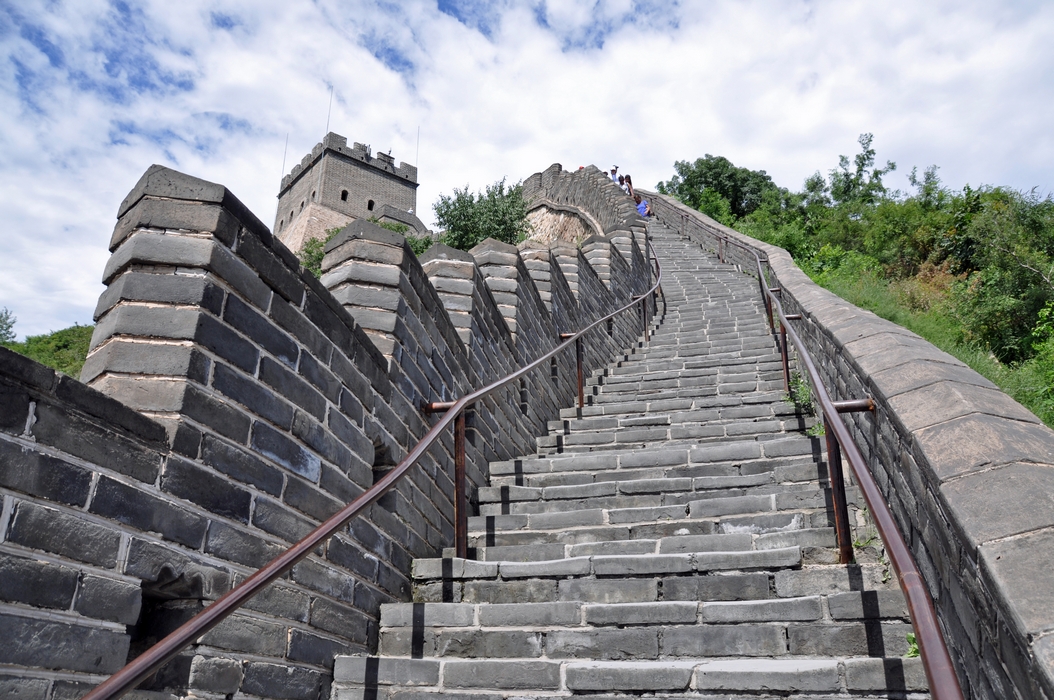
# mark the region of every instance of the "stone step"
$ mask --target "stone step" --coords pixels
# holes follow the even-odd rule
[[[860,693],[902,693],[906,691],[925,691],[927,687],[920,660],[841,656],[822,659],[792,658],[711,659],[693,658],[664,661],[605,661],[565,659],[540,660],[535,658],[479,659],[417,659],[394,657],[361,657],[339,656],[334,664],[334,700],[357,700],[364,697],[406,700],[426,694],[445,694],[463,698],[495,698],[490,693],[503,693],[497,697],[590,694],[596,699],[599,693],[630,695],[676,693],[678,698],[697,697],[714,698],[710,691],[729,691],[772,694],[772,698],[794,692],[826,693],[842,696],[863,697]]]
[[[594,555],[538,561],[516,562],[511,561],[487,562],[455,558],[414,559],[411,576],[414,581],[449,580],[488,580],[505,582],[515,579],[559,579],[563,580],[604,577],[608,581],[620,578],[675,574],[706,573],[718,571],[744,571],[787,568],[800,566],[802,557],[801,547],[795,546],[762,550],[694,552],[670,554],[630,555]]]
[[[741,473],[754,473],[771,469],[775,460],[787,458],[820,455],[820,441],[801,434],[787,437],[779,436],[770,440],[753,440],[721,441],[696,446],[688,445],[666,448],[643,449],[628,445],[616,445],[600,454],[579,454],[549,455],[490,463],[490,473],[495,476],[567,471],[608,472],[620,469],[663,468],[678,467],[736,465]],[[704,469],[700,476],[718,475],[719,470],[708,471]],[[750,462],[760,462],[759,468],[748,468]]]
[[[811,596],[847,592],[895,590],[888,568],[877,564],[855,566],[823,565],[805,565],[800,568],[743,571],[731,569],[713,571],[703,574],[697,571],[621,577],[520,578],[505,580],[465,578],[453,563],[460,560],[448,559],[446,578],[419,580],[414,584],[414,599],[420,603],[441,602],[501,604],[547,602],[618,603],[645,603],[661,601],[728,601]],[[471,562],[470,568],[484,563]]]
[[[774,483],[788,483],[826,480],[826,467],[808,455],[742,461],[732,460],[691,464],[686,463],[688,450],[669,451],[654,449],[646,462],[638,465],[630,453],[613,451],[586,454],[572,453],[513,460],[497,468],[500,472],[491,476],[491,483],[498,487],[506,485],[545,487],[643,479],[711,478],[717,485],[723,479],[764,474],[770,474]],[[573,465],[560,460],[577,460]],[[613,455],[618,456],[615,460],[604,459]],[[596,460],[589,464],[583,463],[583,460]]]
[[[545,487],[525,487],[503,486],[480,489],[477,515],[484,516],[554,513],[599,509],[609,511],[677,506],[688,507],[694,502],[713,500],[712,508],[728,502],[738,507],[766,506],[762,511],[807,508],[825,508],[829,499],[826,489],[815,482],[803,482],[791,484],[761,483],[755,486],[725,486],[725,481],[701,477],[695,478],[642,479],[620,482],[595,482],[591,484]],[[776,508],[769,508],[763,499],[775,497]],[[704,503],[696,505],[700,512],[708,510]],[[758,481],[770,475],[753,475]],[[854,492],[848,499],[855,503],[857,498]],[[751,476],[737,480],[745,484]],[[721,484],[717,489],[712,484]]]
[[[825,527],[792,530],[759,534],[746,532],[731,534],[675,535],[651,538],[598,541],[573,544],[562,542],[503,545],[501,533],[494,533],[493,544],[487,545],[486,534],[477,533],[470,535],[470,546],[474,547],[475,559],[482,561],[504,561],[523,562],[597,555],[634,555],[729,551],[748,551],[798,546],[805,550],[836,547],[834,528]],[[447,549],[442,556],[453,557],[453,549]]]
[[[683,411],[700,410],[719,407],[745,406],[770,403],[786,400],[786,393],[782,389],[751,394],[726,395],[689,398],[657,398],[651,397],[627,401],[584,406],[582,409],[572,408],[561,409],[560,418],[570,418],[628,414],[638,416],[653,412]]]

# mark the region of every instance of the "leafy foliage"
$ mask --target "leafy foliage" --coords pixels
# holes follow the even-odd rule
[[[840,156],[836,168],[809,177],[797,193],[773,185],[761,188],[760,198],[748,199],[726,186],[735,167],[723,159],[708,155],[691,166],[685,160],[675,163],[676,176],[658,188],[744,233],[787,249],[803,270],[818,283],[854,303],[913,330],[992,380],[1054,427],[1054,201],[1052,197],[990,185],[953,191],[943,185],[936,166],[909,172],[909,193],[888,189],[883,179],[897,167],[890,161],[879,167],[871,133],[860,135],[855,157]],[[714,197],[727,199],[726,207]]]
[[[317,278],[321,278],[321,269],[322,263],[325,253],[325,247],[328,242],[334,238],[341,229],[341,227],[326,229],[325,238],[313,238],[306,241],[297,255],[300,260],[302,265]]]
[[[27,337],[24,342],[3,342],[3,346],[75,378],[78,377],[87,355],[94,326],[75,325],[68,328],[50,333]]]
[[[765,171],[754,171],[733,165],[727,158],[707,154],[691,163],[684,161],[677,161],[674,166],[676,174],[670,181],[658,183],[657,188],[660,193],[674,196],[689,206],[700,210],[725,224],[725,207],[737,219],[745,216],[758,208],[766,192],[778,189]]]
[[[489,237],[512,245],[521,241],[530,233],[530,225],[527,219],[527,202],[523,196],[522,184],[518,183],[506,189],[504,178],[485,188],[484,192],[474,194],[469,191],[467,186],[463,189],[454,189],[453,196],[441,195],[433,206],[439,225],[446,230],[440,240],[455,249],[468,250]]]

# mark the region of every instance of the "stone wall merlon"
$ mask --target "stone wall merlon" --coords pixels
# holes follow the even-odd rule
[[[780,287],[785,311],[805,316],[795,323],[835,400],[872,397],[877,404],[874,414],[858,414],[846,419],[914,554],[931,594],[967,697],[1054,697],[1054,576],[1054,500],[1054,432],[969,367],[909,331],[854,306],[812,283],[784,250],[746,237],[666,197],[654,196],[653,208],[673,229],[682,230],[682,213],[689,216],[687,235],[716,250],[716,233],[740,241],[767,257],[771,283]],[[725,254],[753,274],[753,258],[728,245]]]

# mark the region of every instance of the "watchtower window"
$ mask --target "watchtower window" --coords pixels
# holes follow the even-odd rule
[[[375,204],[373,200],[368,200],[367,204],[367,208],[369,211],[373,211],[374,209]]]
[[[312,202],[316,200],[316,193],[314,190],[311,195]]]
[[[347,201],[348,197],[348,190],[342,190],[341,195],[341,201]]]
[[[304,207],[305,203],[303,200],[300,205],[300,210],[302,211]]]

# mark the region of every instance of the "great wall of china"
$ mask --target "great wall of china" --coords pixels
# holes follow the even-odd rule
[[[452,400],[545,353],[570,332],[628,302],[651,286],[647,235],[665,241],[659,263],[676,268],[683,249],[702,260],[727,236],[759,252],[835,398],[873,398],[876,410],[846,417],[924,575],[965,694],[977,698],[1054,698],[1054,432],[967,367],[910,333],[813,285],[782,250],[744,237],[665,197],[651,196],[656,221],[644,221],[626,196],[596,167],[569,172],[555,165],[523,181],[536,227],[574,231],[581,243],[482,244],[467,253],[436,244],[418,260],[401,236],[358,218],[328,244],[319,280],[227,188],[158,166],[151,166],[118,209],[90,353],[79,381],[0,349],[0,695],[45,700],[79,697],[377,481],[421,439],[435,419],[420,410],[423,403]],[[468,415],[467,471],[480,518],[473,524],[480,569],[442,555],[453,537],[450,435],[394,490],[286,576],[163,668],[145,687],[144,697],[395,698],[402,683],[460,697],[593,694],[711,697],[718,687],[727,692],[898,697],[925,692],[913,662],[887,661],[881,688],[869,686],[867,656],[900,657],[891,642],[783,683],[726,673],[726,685],[707,685],[702,661],[664,685],[619,687],[619,673],[642,673],[630,651],[592,677],[553,648],[562,631],[519,624],[501,635],[542,641],[505,653],[549,685],[483,686],[457,680],[457,662],[424,660],[419,641],[400,646],[399,602],[421,601],[420,618],[406,635],[432,635],[435,656],[445,623],[429,623],[427,615],[469,615],[485,639],[486,563],[505,545],[496,544],[493,518],[536,519],[538,511],[516,503],[518,489],[586,488],[582,479],[525,476],[523,460],[611,456],[643,466],[674,448],[688,450],[685,469],[732,444],[765,446],[774,436],[727,430],[718,442],[700,437],[702,399],[670,370],[640,395],[677,389],[669,409],[643,405],[609,426],[630,432],[576,439],[575,425],[603,411],[566,413],[577,392],[574,354],[568,353],[476,407]],[[586,521],[566,517],[582,540],[530,540],[556,568],[496,577],[540,582],[493,604],[606,605],[608,638],[646,604],[672,605],[674,583],[655,583],[652,598],[550,599],[537,591],[583,578],[604,581],[599,552],[578,556],[574,546],[633,536],[590,534]],[[821,557],[828,540],[783,542],[797,560],[741,565],[766,576],[776,596],[782,569],[867,580],[796,594],[847,635],[874,636],[866,624],[838,622],[835,594],[892,588],[872,567],[837,567]],[[780,439],[801,447],[819,500],[794,512],[809,537],[829,537],[820,441],[805,435],[801,416],[787,415],[760,359],[750,376],[704,394],[756,392],[773,405]],[[584,357],[593,405],[604,406],[621,365],[647,353],[644,317],[629,313],[589,336]],[[689,521],[694,503],[664,492],[658,500],[598,501],[586,492],[556,511],[587,513],[612,526],[615,510],[677,505]],[[397,667],[410,676],[364,684],[353,663],[385,643],[419,666]],[[707,530],[662,529],[671,516],[655,514],[649,539],[735,535],[712,515]],[[767,620],[785,647],[761,655],[792,655],[804,623]],[[743,278],[752,271],[753,256],[729,247],[721,273]],[[687,653],[663,650],[641,656],[652,666],[685,670]],[[733,499],[776,498],[777,481],[722,494]],[[655,300],[656,326],[695,297]],[[680,550],[695,569],[674,571],[678,580],[703,576],[700,549]],[[904,615],[875,615],[879,629],[901,633]],[[757,452],[728,458],[740,477]],[[429,561],[459,562],[461,574],[429,569]],[[390,164],[394,174],[416,184],[416,169]],[[637,586],[657,573],[617,571]],[[763,332],[744,347],[765,347],[774,340]],[[661,409],[662,439],[648,416]],[[746,545],[760,550],[763,525]],[[486,678],[491,660],[469,674]]]

